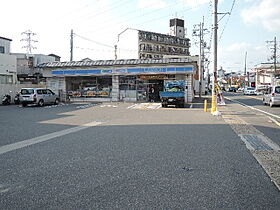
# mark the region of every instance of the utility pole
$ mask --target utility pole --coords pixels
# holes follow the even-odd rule
[[[114,52],[115,60],[117,60],[117,45],[118,44],[114,45]]]
[[[200,51],[199,56],[199,97],[201,97],[202,91],[203,76],[204,72],[204,49],[206,46],[204,39],[204,32],[208,30],[206,29],[204,29],[204,16],[203,18],[203,22],[199,24],[195,25],[194,24],[193,36],[199,36],[199,47]],[[196,28],[199,27],[199,29]],[[200,33],[197,33],[198,32]]]
[[[273,43],[273,47],[269,49],[273,50],[272,51],[273,55],[271,57],[273,60],[274,67],[274,71],[271,74],[271,85],[274,85],[274,81],[276,76],[277,65],[276,67],[277,61],[277,41],[275,36],[273,41],[267,41],[268,45],[269,43]]]
[[[70,61],[73,61],[73,36],[74,32],[73,34],[73,29],[71,29],[70,40]]]
[[[217,81],[217,35],[218,25],[217,14],[218,4],[218,0],[214,0],[214,6],[213,4],[214,9],[213,20],[213,72],[212,89],[212,104],[211,113],[214,114],[217,110],[217,97],[215,88]]]
[[[24,39],[19,40],[22,41],[26,42],[26,45],[21,48],[26,48],[27,52],[27,54],[32,54],[32,49],[36,49],[36,47],[35,47],[31,44],[39,41],[32,39],[32,36],[38,35],[37,34],[32,32],[31,30],[27,30],[27,31],[21,33],[21,35],[25,35],[27,37]]]
[[[247,68],[247,50],[245,54],[245,59],[244,72],[244,88],[246,85],[246,80],[245,82]],[[248,81],[249,83],[249,79],[248,77]]]

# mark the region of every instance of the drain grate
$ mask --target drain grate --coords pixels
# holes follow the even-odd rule
[[[248,147],[248,143],[249,143],[251,147],[255,150],[273,150],[268,144],[264,142],[264,140],[260,137],[256,135],[240,135],[241,138],[246,144]]]

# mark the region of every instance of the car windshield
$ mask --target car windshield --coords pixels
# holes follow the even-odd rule
[[[34,94],[34,90],[32,89],[22,89],[21,92],[22,95],[27,95]]]
[[[280,86],[276,86],[278,87],[275,87],[275,93],[280,93]]]
[[[249,87],[248,86],[247,90],[255,90],[255,88]]]

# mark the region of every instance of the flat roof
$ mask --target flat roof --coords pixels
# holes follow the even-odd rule
[[[40,68],[56,68],[75,67],[90,67],[111,66],[122,66],[126,65],[133,66],[141,65],[160,64],[187,64],[196,62],[188,58],[168,58],[166,59],[129,59],[109,60],[103,60],[83,61],[79,61],[59,62],[52,62],[39,64],[37,67]]]
[[[7,41],[11,41],[13,40],[8,38],[2,37],[0,35],[0,39],[7,40]]]

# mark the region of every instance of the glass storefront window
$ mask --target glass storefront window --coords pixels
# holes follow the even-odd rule
[[[119,79],[119,89],[122,90],[136,90],[136,76],[120,76]]]
[[[112,85],[112,76],[98,76],[100,77],[94,76],[90,76],[92,77],[70,77],[66,78],[66,84],[67,94],[71,97],[79,97],[96,98],[100,97],[102,98],[106,98],[111,97]]]

